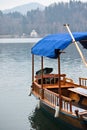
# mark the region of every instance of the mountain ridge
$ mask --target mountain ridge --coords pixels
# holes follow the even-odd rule
[[[9,13],[18,12],[24,15],[28,12],[26,11],[29,11],[34,10],[38,8],[38,9],[43,10],[45,9],[45,6],[41,4],[36,2],[31,2],[33,3],[30,3],[18,6],[14,7],[10,9],[6,9],[2,12],[6,14]]]

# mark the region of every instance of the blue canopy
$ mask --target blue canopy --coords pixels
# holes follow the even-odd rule
[[[43,56],[51,58],[57,58],[58,56],[55,50],[59,50],[60,51],[64,50],[67,46],[71,44],[72,42],[71,36],[67,33],[62,33],[64,34],[60,33],[62,34],[55,34],[49,35],[45,37],[34,45],[31,50],[31,53],[35,55]],[[78,41],[82,43],[84,43],[83,41],[87,41],[87,32],[81,32],[77,33],[79,32],[76,32],[72,33],[76,41]],[[87,49],[87,42],[85,42],[85,48]]]

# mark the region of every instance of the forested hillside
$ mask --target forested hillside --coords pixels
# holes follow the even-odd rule
[[[72,31],[87,31],[87,3],[83,3],[79,1],[71,0],[70,1],[69,3],[63,3],[63,2],[56,4],[51,5],[48,7],[46,7],[44,11],[40,11],[39,9],[28,11],[26,15],[23,15],[17,12],[5,14],[1,11],[0,12],[0,35],[16,35],[21,36],[24,32],[24,34],[29,35],[32,30],[35,29],[41,37],[47,34],[54,33],[63,32],[64,30],[63,24],[66,23],[70,24]]]

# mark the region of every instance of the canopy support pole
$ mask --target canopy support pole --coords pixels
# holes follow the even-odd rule
[[[43,56],[41,56],[41,96],[42,100],[44,96],[43,83]]]
[[[68,24],[63,25],[66,27],[73,41],[73,42],[75,45],[82,59],[82,60],[86,67],[87,67],[87,63],[86,60],[83,55],[76,41],[75,40],[75,39],[72,33],[71,32],[71,31]]]
[[[62,103],[61,92],[61,78],[60,73],[61,75],[60,68],[60,51],[58,54],[58,84],[59,92],[58,90],[59,94],[59,101],[60,111],[62,107]]]
[[[32,54],[32,85],[34,81],[34,54]]]

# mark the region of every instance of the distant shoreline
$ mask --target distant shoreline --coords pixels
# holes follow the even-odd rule
[[[35,43],[42,39],[43,38],[0,38],[0,43]]]

